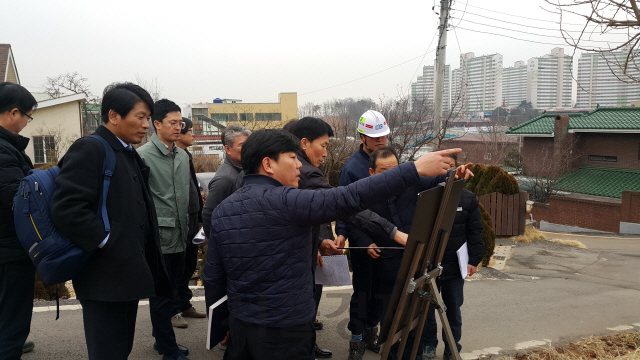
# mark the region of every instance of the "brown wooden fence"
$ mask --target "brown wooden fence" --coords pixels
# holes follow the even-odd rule
[[[520,191],[519,194],[510,195],[506,195],[499,193],[494,193],[488,194],[478,197],[479,202],[482,204],[491,217],[496,236],[509,236],[520,235],[524,233],[526,216],[526,202],[528,199],[528,193],[525,191]]]

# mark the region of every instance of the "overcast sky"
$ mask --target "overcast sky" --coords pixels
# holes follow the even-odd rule
[[[0,43],[11,43],[22,84],[32,91],[41,91],[46,77],[76,71],[88,79],[93,93],[101,93],[104,87],[114,81],[133,80],[138,76],[149,81],[156,78],[166,97],[182,105],[195,102],[210,102],[216,97],[241,99],[245,102],[275,101],[279,92],[297,92],[299,105],[312,101],[319,103],[332,98],[397,96],[408,89],[424,65],[434,63],[438,17],[431,8],[440,2],[407,0],[385,1],[326,0],[321,2],[277,0],[271,1],[153,1],[119,0],[101,1],[0,0],[0,8],[5,15],[0,25]],[[550,7],[545,1],[470,0],[464,13],[466,0],[461,0],[453,4],[452,24],[460,27],[448,32],[447,63],[458,69],[460,52],[474,52],[476,56],[495,53],[503,54],[505,67],[512,66],[514,62],[549,53],[557,45],[532,43],[467,30],[494,32],[519,38],[562,45],[562,38],[543,37],[523,32],[559,37],[558,16],[541,9]],[[580,26],[571,24],[570,29],[579,30]],[[570,46],[564,46],[566,52],[572,53]],[[572,24],[581,22],[573,17]]]

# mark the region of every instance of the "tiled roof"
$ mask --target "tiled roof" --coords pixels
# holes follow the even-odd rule
[[[571,130],[587,129],[610,130],[640,130],[640,108],[630,107],[600,107],[582,116],[571,118],[569,128]]]
[[[640,170],[613,168],[583,166],[574,172],[566,175],[557,182],[557,189],[562,191],[615,198],[621,198],[624,190],[635,191],[640,191]]]
[[[505,133],[513,135],[524,135],[528,134],[543,135],[547,134],[553,136],[554,130],[555,117],[559,114],[547,114],[545,113],[523,124],[511,128]],[[574,118],[582,116],[582,114],[569,114],[570,118],[570,123]],[[640,116],[640,113],[637,114]]]
[[[570,118],[568,129],[576,131],[587,130],[640,130],[640,108],[630,107],[600,107],[586,114],[568,114]],[[507,134],[516,135],[553,135],[554,129],[554,123],[556,114],[543,114],[523,124],[510,128]]]

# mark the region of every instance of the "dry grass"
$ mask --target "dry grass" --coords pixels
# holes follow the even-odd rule
[[[562,244],[579,248],[586,249],[586,247],[582,242],[575,240],[552,239],[551,239],[547,240],[549,241]]]
[[[610,359],[640,359],[640,333],[620,333],[612,336],[596,337],[592,337],[573,343],[555,348],[550,347],[546,348],[537,348],[525,354],[519,355],[513,358],[506,359],[525,360],[573,360]]]
[[[575,240],[549,239],[540,231],[530,226],[527,226],[523,235],[515,236],[509,239],[516,242],[530,243],[534,241],[541,240],[549,241],[579,248],[586,249],[585,245],[579,241]]]
[[[528,225],[525,229],[524,234],[522,235],[512,237],[509,239],[515,242],[519,242],[530,243],[536,240],[547,240],[546,236],[539,231],[539,230],[534,228]]]

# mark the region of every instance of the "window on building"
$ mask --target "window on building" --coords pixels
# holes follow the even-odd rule
[[[238,114],[234,113],[211,113],[209,117],[214,120],[219,121],[237,122],[238,116]]]
[[[34,157],[35,163],[52,163],[58,161],[57,157],[55,153],[55,136],[35,136],[31,139],[33,139],[34,152]]]
[[[617,161],[617,157],[615,156],[609,156],[593,155],[589,155],[588,157],[589,161],[596,162],[603,162],[616,163]]]
[[[280,121],[281,119],[281,113],[256,113],[255,116],[256,121]]]
[[[253,113],[241,113],[239,119],[240,117],[240,121],[244,121],[251,122],[253,121]]]
[[[491,153],[485,153],[484,156],[484,160],[489,160],[490,162],[491,158]]]
[[[206,116],[208,113],[208,109],[206,108],[192,108],[193,117],[194,116],[198,115],[202,115]]]

